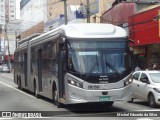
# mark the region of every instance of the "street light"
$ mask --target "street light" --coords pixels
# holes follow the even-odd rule
[[[91,1],[87,0],[87,23],[90,23],[90,7],[89,4],[90,2]]]

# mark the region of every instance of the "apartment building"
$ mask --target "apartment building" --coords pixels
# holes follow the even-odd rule
[[[18,29],[20,29],[18,33],[20,34],[18,34],[21,40],[22,39],[23,39],[35,33],[43,33],[44,31],[44,20],[45,16],[44,11],[46,11],[46,0],[21,0],[20,5],[20,16],[22,21],[19,27],[21,27]]]
[[[1,26],[3,24],[5,24],[5,4],[4,0],[0,0],[0,22]]]
[[[0,24],[1,26],[6,24],[5,23],[16,19],[16,0],[0,0]]]
[[[16,0],[0,0],[0,30],[1,28],[0,35],[0,59],[1,57],[1,60],[3,55],[3,60],[5,60],[5,56],[7,59],[8,52],[7,47],[8,49],[7,39],[8,39],[10,44],[9,44],[10,46],[9,47],[11,51],[10,51],[11,53],[9,54],[13,54],[15,47],[15,36],[13,31],[15,30],[11,28],[15,28],[10,24],[10,22],[15,20],[16,18],[16,14],[17,16],[16,11],[17,7],[16,4]],[[6,38],[6,33],[7,35],[8,38]],[[3,30],[6,29],[8,30]]]

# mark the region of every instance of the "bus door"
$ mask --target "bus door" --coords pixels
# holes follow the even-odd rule
[[[66,52],[64,50],[64,44],[60,44],[59,46],[59,50],[58,63],[58,78],[59,92],[59,97],[62,98],[63,98],[63,96],[65,92],[64,90],[65,90],[64,86],[65,88],[64,76],[65,70],[66,64],[65,66],[66,62],[65,59],[66,61],[65,56]]]
[[[38,51],[38,80],[39,92],[42,92],[42,50],[40,48]]]
[[[28,85],[27,78],[27,53],[24,53],[24,75],[25,83],[25,87],[29,86]]]

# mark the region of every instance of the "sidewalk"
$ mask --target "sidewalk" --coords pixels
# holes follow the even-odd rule
[[[14,75],[13,72],[9,73],[1,73],[0,71],[0,79],[4,79],[1,77],[4,77],[9,79],[13,79]]]

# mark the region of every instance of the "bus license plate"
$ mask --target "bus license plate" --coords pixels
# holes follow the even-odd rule
[[[100,96],[99,99],[99,101],[110,101],[110,96]]]

